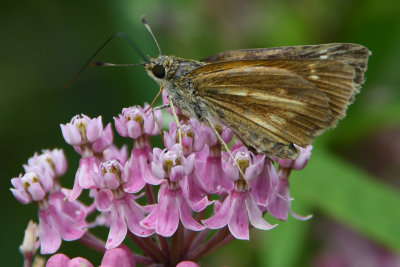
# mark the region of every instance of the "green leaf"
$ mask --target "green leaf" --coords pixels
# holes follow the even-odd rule
[[[376,181],[369,175],[329,152],[321,146],[316,146],[310,161],[306,168],[303,170],[292,173],[291,184],[292,196],[305,202],[338,221],[348,225],[357,231],[375,240],[389,248],[396,251],[400,251],[400,194],[388,185],[385,185]]]

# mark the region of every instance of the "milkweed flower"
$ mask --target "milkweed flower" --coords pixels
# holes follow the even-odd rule
[[[234,189],[232,189],[222,203],[218,204],[215,214],[202,222],[211,229],[218,229],[227,225],[232,235],[238,239],[249,239],[249,221],[252,226],[259,229],[266,230],[273,229],[276,225],[272,225],[266,222],[262,217],[262,212],[257,205],[250,190],[250,182],[255,179],[262,171],[265,159],[265,155],[258,155],[256,156],[250,152],[244,146],[237,149],[232,153],[244,176],[240,173],[232,158],[228,157],[228,160],[223,162],[223,167],[225,172],[234,183]]]
[[[26,263],[30,260],[40,244],[40,254],[52,254],[58,250],[62,241],[76,240],[104,254],[100,266],[118,266],[155,265],[198,266],[197,259],[233,239],[249,239],[250,228],[269,230],[275,227],[262,218],[267,212],[279,220],[286,220],[289,213],[299,219],[307,219],[293,213],[290,208],[289,177],[291,170],[301,170],[310,159],[311,147],[299,148],[300,154],[296,160],[269,158],[265,155],[250,151],[242,141],[233,135],[232,130],[218,123],[214,127],[226,144],[231,144],[228,152],[222,145],[212,129],[196,120],[188,118],[176,108],[180,123],[172,122],[162,136],[163,147],[152,147],[151,137],[161,134],[161,110],[154,111],[147,103],[144,107],[136,106],[125,108],[114,119],[114,126],[120,136],[130,139],[132,143],[118,148],[114,143],[114,137],[111,123],[103,127],[102,117],[91,118],[85,115],[74,116],[69,123],[60,125],[63,137],[80,156],[72,190],[63,187],[61,177],[66,174],[67,162],[61,149],[47,150],[34,154],[24,166],[25,173],[11,179],[11,192],[21,204],[35,203],[38,208],[38,221],[37,232],[30,231],[30,242],[21,247]],[[94,266],[89,261],[81,257],[71,258],[63,254],[56,254],[48,259],[46,266]],[[128,236],[144,253],[140,256],[124,245],[124,241]],[[93,233],[93,228],[105,227],[109,230],[104,242]],[[78,199],[85,190],[90,198],[85,206]],[[208,239],[210,229],[217,229],[211,235]],[[169,102],[164,94],[164,102]]]

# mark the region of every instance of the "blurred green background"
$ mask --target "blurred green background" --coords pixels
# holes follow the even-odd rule
[[[363,44],[373,51],[366,76],[367,80],[355,103],[348,109],[348,115],[337,128],[328,132],[317,140],[311,160],[306,169],[292,174],[291,194],[295,199],[292,209],[301,214],[314,213],[313,219],[303,222],[292,219],[269,232],[253,231],[251,242],[237,241],[200,261],[203,266],[364,266],[399,266],[400,238],[400,32],[400,1],[354,0],[330,0],[280,1],[245,0],[167,1],[163,0],[131,1],[127,0],[105,1],[21,1],[3,1],[0,5],[1,48],[0,80],[1,92],[0,100],[1,196],[3,215],[1,222],[1,237],[2,266],[22,266],[22,258],[18,251],[26,224],[31,217],[37,222],[36,209],[33,205],[23,206],[11,196],[9,179],[23,172],[22,166],[33,153],[44,148],[63,147],[68,158],[69,171],[61,182],[71,188],[78,159],[72,149],[63,142],[59,124],[68,122],[75,114],[83,113],[92,117],[102,115],[104,124],[110,122],[124,107],[151,101],[158,89],[142,68],[89,68],[68,88],[63,87],[94,51],[113,33],[123,31],[133,38],[145,54],[157,56],[156,46],[139,20],[144,13],[157,37],[164,53],[195,59],[200,59],[216,52],[231,49],[339,42],[351,42]],[[95,59],[119,63],[137,63],[141,58],[122,40],[115,40]],[[85,250],[82,246],[64,243],[60,251],[72,257],[80,255],[89,258],[95,265],[100,263],[101,255]],[[116,137],[119,144],[126,141]]]

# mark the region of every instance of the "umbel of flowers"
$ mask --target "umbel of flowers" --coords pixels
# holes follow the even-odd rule
[[[290,208],[289,179],[290,171],[303,169],[310,157],[311,147],[299,148],[300,156],[295,160],[269,158],[265,155],[252,152],[239,139],[234,137],[231,130],[221,125],[215,125],[226,144],[232,143],[230,150],[237,164],[223,148],[210,128],[201,124],[197,120],[188,118],[178,111],[181,126],[179,131],[176,123],[170,123],[168,131],[161,132],[161,110],[153,112],[150,106],[125,108],[114,120],[115,129],[119,135],[134,143],[130,152],[125,145],[119,150],[113,143],[113,133],[111,123],[104,128],[101,117],[93,118],[83,115],[76,115],[69,123],[61,124],[62,134],[66,142],[81,156],[72,189],[62,187],[61,179],[67,168],[67,162],[61,149],[43,150],[41,154],[35,153],[24,166],[25,173],[11,179],[11,191],[15,198],[23,204],[35,203],[38,211],[38,224],[34,227],[30,224],[26,232],[24,244],[20,247],[25,259],[25,266],[29,266],[36,251],[40,246],[40,254],[53,254],[57,252],[62,242],[76,240],[104,254],[101,266],[134,266],[138,264],[164,266],[196,266],[200,258],[235,239],[249,240],[249,229],[269,230],[275,227],[262,218],[267,213],[284,222],[290,212],[297,219],[308,219],[293,213]],[[55,254],[48,259],[45,266],[94,266],[84,258],[69,259],[65,254]],[[92,229],[99,226],[108,227],[109,231],[106,242],[92,234]],[[164,144],[163,148],[151,147],[150,136],[161,135]],[[122,243],[128,237],[141,248],[142,253],[134,252]],[[78,198],[86,190],[93,203],[82,203]],[[93,213],[95,219],[90,221],[86,218]],[[181,135],[182,146],[178,143]]]

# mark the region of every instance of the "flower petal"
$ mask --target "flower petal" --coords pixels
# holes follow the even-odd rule
[[[41,248],[40,253],[43,254],[51,254],[57,251],[61,244],[61,238],[55,223],[52,219],[48,210],[43,210],[38,212],[39,222],[38,228],[40,245]]]
[[[183,196],[182,191],[179,192],[181,193],[177,193],[176,198],[180,215],[180,218],[183,225],[187,228],[194,231],[200,231],[206,228],[205,227],[199,223],[194,219],[193,218],[191,214],[191,210],[186,200]]]
[[[244,198],[247,192],[239,192],[235,191],[232,195],[232,205],[230,211],[230,218],[228,226],[231,233],[235,238],[245,240],[249,240],[249,228],[248,213],[244,202]]]
[[[202,223],[211,229],[218,229],[223,227],[228,224],[228,223],[230,219],[231,200],[232,196],[228,195],[226,199],[223,202],[219,209],[215,213],[213,216],[205,220],[202,220]]]
[[[157,207],[158,213],[156,229],[156,233],[166,237],[172,236],[178,228],[179,220],[179,213],[175,197],[175,193],[166,188],[164,196],[160,199]]]
[[[246,196],[245,201],[246,207],[251,225],[258,229],[265,230],[269,230],[277,226],[277,224],[273,225],[270,224],[263,219],[261,210],[259,209],[252,196],[249,192]]]
[[[113,209],[111,211],[111,216],[110,214],[111,222],[110,229],[106,244],[106,249],[111,249],[116,247],[120,245],[123,241],[124,240],[127,233],[127,226],[124,217],[124,211],[122,205],[115,204]]]

